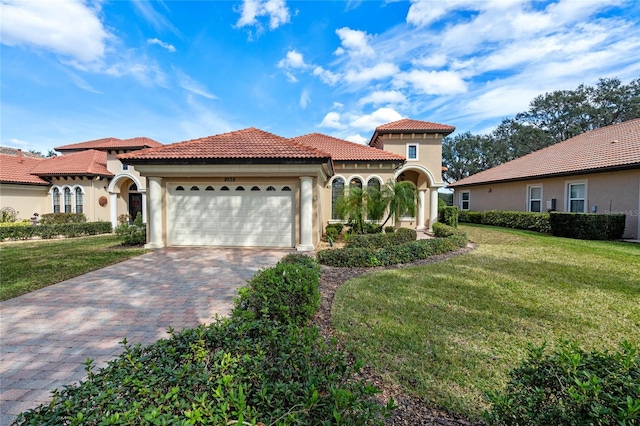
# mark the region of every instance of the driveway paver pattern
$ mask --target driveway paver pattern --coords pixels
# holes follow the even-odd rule
[[[49,401],[51,390],[84,379],[86,375],[84,362],[89,358],[95,361],[96,369],[104,366],[123,351],[121,341],[126,337],[128,343],[148,344],[167,336],[167,327],[172,326],[176,330],[211,322],[215,315],[227,315],[232,307],[237,290],[261,268],[270,267],[290,251],[257,249],[189,247],[161,249],[0,303],[0,426],[10,425],[19,413]]]

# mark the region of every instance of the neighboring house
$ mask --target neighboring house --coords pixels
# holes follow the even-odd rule
[[[397,226],[408,226],[418,229],[430,228],[437,218],[437,190],[444,186],[441,176],[442,137],[454,131],[455,127],[420,121],[405,119],[376,128],[368,147],[316,133],[289,139],[254,128],[207,137],[121,155],[117,157],[125,165],[133,167],[148,180],[148,248],[192,245],[279,247],[314,250],[327,224],[337,220],[334,209],[334,201],[346,186],[381,186],[388,180],[404,179],[417,184],[421,200],[416,217],[397,218]]]
[[[147,138],[135,138],[124,140],[113,138],[107,138],[62,146],[54,148],[64,155],[48,158],[31,158],[21,151],[4,148],[0,151],[0,207],[10,207],[18,211],[20,219],[29,218],[35,213],[67,212],[84,213],[89,221],[106,220],[117,226],[119,215],[128,214],[134,217],[139,212],[146,216],[145,200],[146,182],[134,169],[124,165],[116,159],[116,155],[146,148],[162,146],[162,144]]]
[[[637,239],[640,226],[640,118],[588,132],[463,179],[447,186],[455,190],[454,203],[462,209],[475,211],[504,210],[543,212],[554,210],[563,212],[596,213],[626,213],[625,238]]]

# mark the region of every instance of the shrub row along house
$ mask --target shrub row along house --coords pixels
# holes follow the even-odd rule
[[[396,217],[396,226],[428,230],[437,219],[437,190],[442,187],[442,138],[456,130],[451,126],[422,121],[404,119],[377,127],[367,146],[316,133],[289,139],[253,128],[167,145],[144,138],[124,140],[112,138],[74,144],[56,148],[65,155],[48,159],[29,159],[19,155],[1,155],[1,207],[14,207],[25,218],[36,212],[84,212],[90,220],[110,220],[115,227],[119,215],[141,213],[148,227],[148,247],[199,245],[296,248],[300,250],[314,250],[327,224],[338,220],[334,203],[346,187],[381,187],[389,180],[407,180],[418,187],[420,202],[414,217]]]
[[[625,238],[637,240],[640,222],[640,119],[635,119],[588,132],[460,180],[447,186],[455,190],[454,203],[461,209],[481,212],[489,210],[506,210],[540,212],[552,211],[586,213],[620,213],[626,215]]]

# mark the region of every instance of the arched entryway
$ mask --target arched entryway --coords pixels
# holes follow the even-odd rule
[[[415,219],[415,227],[417,230],[432,229],[433,223],[437,222],[438,188],[443,187],[444,184],[436,182],[431,172],[422,166],[418,165],[406,165],[395,172],[394,177],[397,181],[409,181],[416,185],[419,195],[419,203]]]
[[[111,182],[108,189],[110,196],[110,201],[111,211],[110,216],[112,225],[115,227],[119,224],[119,219],[123,219],[123,215],[128,215],[130,224],[139,212],[142,216],[143,222],[146,222],[146,190],[137,177],[131,174],[122,174],[115,177]]]

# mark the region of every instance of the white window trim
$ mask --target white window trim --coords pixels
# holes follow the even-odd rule
[[[407,143],[406,146],[406,157],[407,161],[419,161],[419,144],[417,143]],[[416,158],[410,158],[409,155],[409,147],[411,146],[415,146],[416,148]]]
[[[570,186],[574,185],[585,184],[584,205],[584,211],[581,213],[588,213],[590,210],[588,204],[588,180],[579,180],[565,181],[565,212],[570,212],[570,204],[571,200],[570,197]]]
[[[531,207],[531,189],[534,188],[540,188],[540,213],[542,213],[544,209],[545,208],[543,203],[544,197],[544,191],[543,184],[541,183],[537,183],[535,184],[531,184],[527,185],[526,199],[527,206],[527,210],[525,211],[532,212]]]
[[[459,208],[462,210],[469,211],[470,209],[470,190],[460,191]],[[463,194],[468,192],[469,196],[468,200],[466,200],[469,205],[468,205],[467,209],[465,209],[461,206],[463,206]]]

